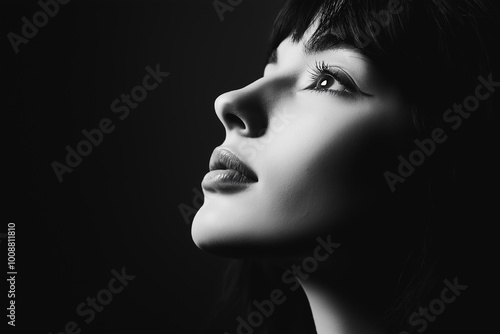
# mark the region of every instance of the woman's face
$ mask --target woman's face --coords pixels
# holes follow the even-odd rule
[[[215,110],[226,131],[225,140],[211,158],[211,169],[202,182],[205,201],[195,217],[192,228],[192,237],[197,246],[212,253],[229,256],[295,256],[307,251],[318,235],[337,234],[346,228],[359,229],[366,223],[379,224],[375,221],[360,221],[360,215],[382,199],[388,192],[383,176],[383,168],[389,152],[406,138],[410,124],[409,107],[398,90],[370,60],[348,45],[330,45],[321,50],[310,50],[307,43],[316,26],[312,26],[298,43],[286,38],[277,49],[275,59],[266,66],[263,77],[240,89],[224,93],[215,100]]]

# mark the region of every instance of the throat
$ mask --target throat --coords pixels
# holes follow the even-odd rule
[[[316,328],[317,334],[357,334],[361,333],[368,334],[384,334],[385,331],[378,327],[374,316],[367,311],[355,305],[339,293],[330,287],[314,281],[306,280],[299,280],[306,294],[312,313]]]

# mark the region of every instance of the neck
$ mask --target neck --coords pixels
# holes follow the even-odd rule
[[[373,334],[382,334],[381,329],[376,327],[374,314],[357,306],[353,303],[349,302],[348,297],[332,288],[330,284],[323,284],[322,282],[311,277],[307,280],[299,280],[304,290],[309,302],[316,328],[317,334],[352,334],[356,333]]]
[[[332,256],[317,265],[316,270],[308,275],[296,275],[308,299],[317,331],[317,334],[381,334],[386,332],[383,322],[387,310],[391,308],[396,293],[395,289],[401,274],[401,268],[395,253],[393,245],[381,238],[375,238],[371,241],[368,237],[339,247]]]

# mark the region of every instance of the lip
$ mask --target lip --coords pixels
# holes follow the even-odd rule
[[[209,171],[203,179],[202,186],[205,190],[212,191],[235,191],[240,190],[258,181],[256,173],[244,162],[232,152],[228,149],[223,147],[217,147],[212,153],[209,164]]]

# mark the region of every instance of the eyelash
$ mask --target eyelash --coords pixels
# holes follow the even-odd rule
[[[308,87],[311,91],[319,93],[329,93],[337,96],[350,97],[354,97],[354,95],[358,90],[356,86],[349,80],[339,75],[340,70],[338,71],[331,71],[331,66],[323,61],[321,62],[316,62],[314,68],[311,68],[312,71],[308,72],[311,74],[312,84]],[[320,89],[316,88],[317,83],[320,76],[329,75],[339,83],[347,88],[343,91],[333,90],[328,88],[324,89]]]

